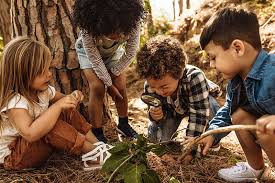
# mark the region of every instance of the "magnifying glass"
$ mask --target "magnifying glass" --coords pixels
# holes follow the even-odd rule
[[[157,107],[161,106],[162,105],[161,98],[157,95],[153,93],[143,93],[141,96],[141,100],[145,103],[150,106]]]

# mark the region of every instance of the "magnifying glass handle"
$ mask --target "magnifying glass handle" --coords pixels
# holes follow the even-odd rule
[[[158,127],[157,134],[157,141],[160,142],[161,142],[162,138],[162,131],[160,127]]]

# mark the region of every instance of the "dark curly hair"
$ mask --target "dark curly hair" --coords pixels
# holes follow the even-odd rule
[[[73,15],[74,23],[79,26],[81,30],[85,30],[89,34],[96,37],[104,35],[108,35],[114,33],[122,33],[128,35],[140,22],[144,17],[144,9],[143,4],[141,0],[76,0],[74,6]]]
[[[148,41],[140,50],[137,55],[137,64],[136,69],[138,73],[141,78],[160,79],[167,73],[171,75],[175,79],[180,79],[182,71],[185,67],[185,63],[187,60],[186,54],[185,54],[179,41],[174,38],[167,36],[160,35],[153,38]]]

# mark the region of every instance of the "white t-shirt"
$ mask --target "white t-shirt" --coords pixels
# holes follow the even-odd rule
[[[16,128],[10,122],[7,115],[6,116],[6,111],[13,108],[19,108],[26,109],[29,113],[33,120],[34,120],[45,111],[48,109],[50,100],[54,98],[56,91],[52,86],[49,86],[48,89],[42,92],[38,95],[39,102],[34,104],[35,105],[31,105],[26,98],[19,94],[13,97],[8,103],[8,105],[1,110],[2,120],[3,118],[2,125],[2,129],[0,132],[0,163],[4,163],[4,158],[10,154],[11,152],[8,147],[8,145],[14,141],[20,135]]]

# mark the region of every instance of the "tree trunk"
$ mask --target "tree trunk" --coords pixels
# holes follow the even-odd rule
[[[176,9],[175,5],[176,7],[175,0],[172,1],[173,9],[173,19],[175,22],[176,18]]]
[[[1,35],[3,39],[4,45],[10,41],[11,37],[11,25],[10,10],[10,6],[11,0],[1,0],[0,3],[0,35]]]
[[[154,26],[152,14],[152,10],[150,2],[150,0],[144,0],[144,6],[146,13],[147,11],[146,22],[145,29],[147,30],[146,33],[146,37],[148,38],[153,35],[155,30],[154,31]]]
[[[186,0],[186,9],[190,9],[190,0]]]
[[[179,11],[179,15],[177,16],[181,16],[183,12],[183,0],[178,0]]]
[[[52,52],[52,59],[53,57],[52,65],[56,68],[52,70],[53,74],[53,79],[51,83],[58,91],[67,94],[77,89],[82,91],[85,96],[84,105],[80,105],[80,110],[84,116],[88,119],[87,110],[87,105],[89,88],[86,80],[79,67],[78,59],[75,50],[74,45],[78,36],[78,29],[73,25],[72,16],[72,8],[75,0],[12,0],[11,3],[12,36],[28,35],[46,44]],[[105,119],[111,119],[108,107],[105,107],[106,110],[105,115]]]

